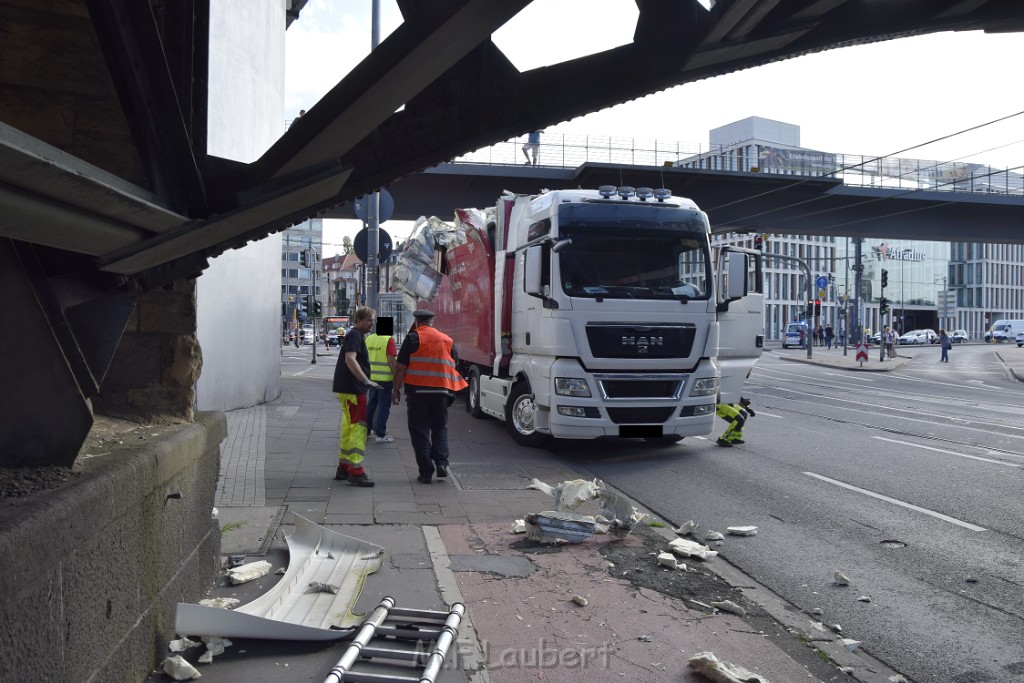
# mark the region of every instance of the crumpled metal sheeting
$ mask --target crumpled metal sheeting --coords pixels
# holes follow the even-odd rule
[[[363,618],[352,612],[360,593],[366,576],[379,569],[383,562],[385,548],[334,532],[296,515],[296,531],[287,540],[290,556],[288,570],[278,583],[264,595],[234,610],[183,603],[178,603],[175,624],[176,633],[194,636],[210,636],[322,641],[342,639],[350,635]],[[337,593],[321,592],[307,592],[310,584],[315,582],[337,586]]]

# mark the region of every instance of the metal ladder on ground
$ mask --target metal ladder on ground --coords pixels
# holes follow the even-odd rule
[[[458,629],[466,610],[462,603],[454,603],[448,612],[397,607],[394,598],[386,596],[363,623],[337,663],[325,679],[323,683],[435,683],[448,651],[458,634]],[[352,670],[354,666],[373,658],[417,664],[423,667],[415,677],[397,673],[388,673]],[[389,646],[373,644],[374,639],[384,639]]]

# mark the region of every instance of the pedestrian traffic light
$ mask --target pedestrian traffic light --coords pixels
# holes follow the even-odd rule
[[[881,288],[884,289],[888,286],[888,271],[885,269],[881,269]]]
[[[879,307],[880,315],[885,316],[889,311],[889,301],[886,297],[879,298]]]
[[[309,254],[308,250],[304,249],[300,252],[300,263],[302,267],[309,267]]]
[[[814,302],[814,314],[816,317],[820,317],[821,313],[821,303],[820,299]]]

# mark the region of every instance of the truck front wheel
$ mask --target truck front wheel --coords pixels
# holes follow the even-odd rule
[[[547,435],[537,432],[535,426],[536,405],[532,396],[528,385],[524,382],[519,382],[513,385],[505,411],[506,427],[513,439],[520,445],[536,448],[544,445],[548,439]]]
[[[480,419],[484,417],[480,403],[480,373],[478,367],[474,366],[470,368],[468,375],[468,386],[466,398],[466,410],[473,418]]]

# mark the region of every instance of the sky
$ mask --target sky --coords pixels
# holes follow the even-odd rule
[[[617,136],[707,146],[709,130],[753,115],[799,125],[802,147],[839,153],[981,163],[1005,169],[1024,166],[1024,113],[1024,91],[1016,82],[1017,65],[1024,50],[1024,34],[990,34],[965,32],[936,34],[839,49],[793,59],[677,87],[544,129],[549,134]],[[536,0],[492,37],[496,44],[521,71],[603,50],[631,41],[636,11],[634,0]],[[371,51],[371,0],[311,0],[287,32],[285,121],[316,102]],[[338,253],[344,235],[352,236],[362,227],[359,221],[325,220],[324,256]],[[381,0],[381,42],[402,20],[394,0]],[[393,221],[381,225],[397,242],[407,238],[413,223]],[[1002,123],[983,125],[1007,117]]]

